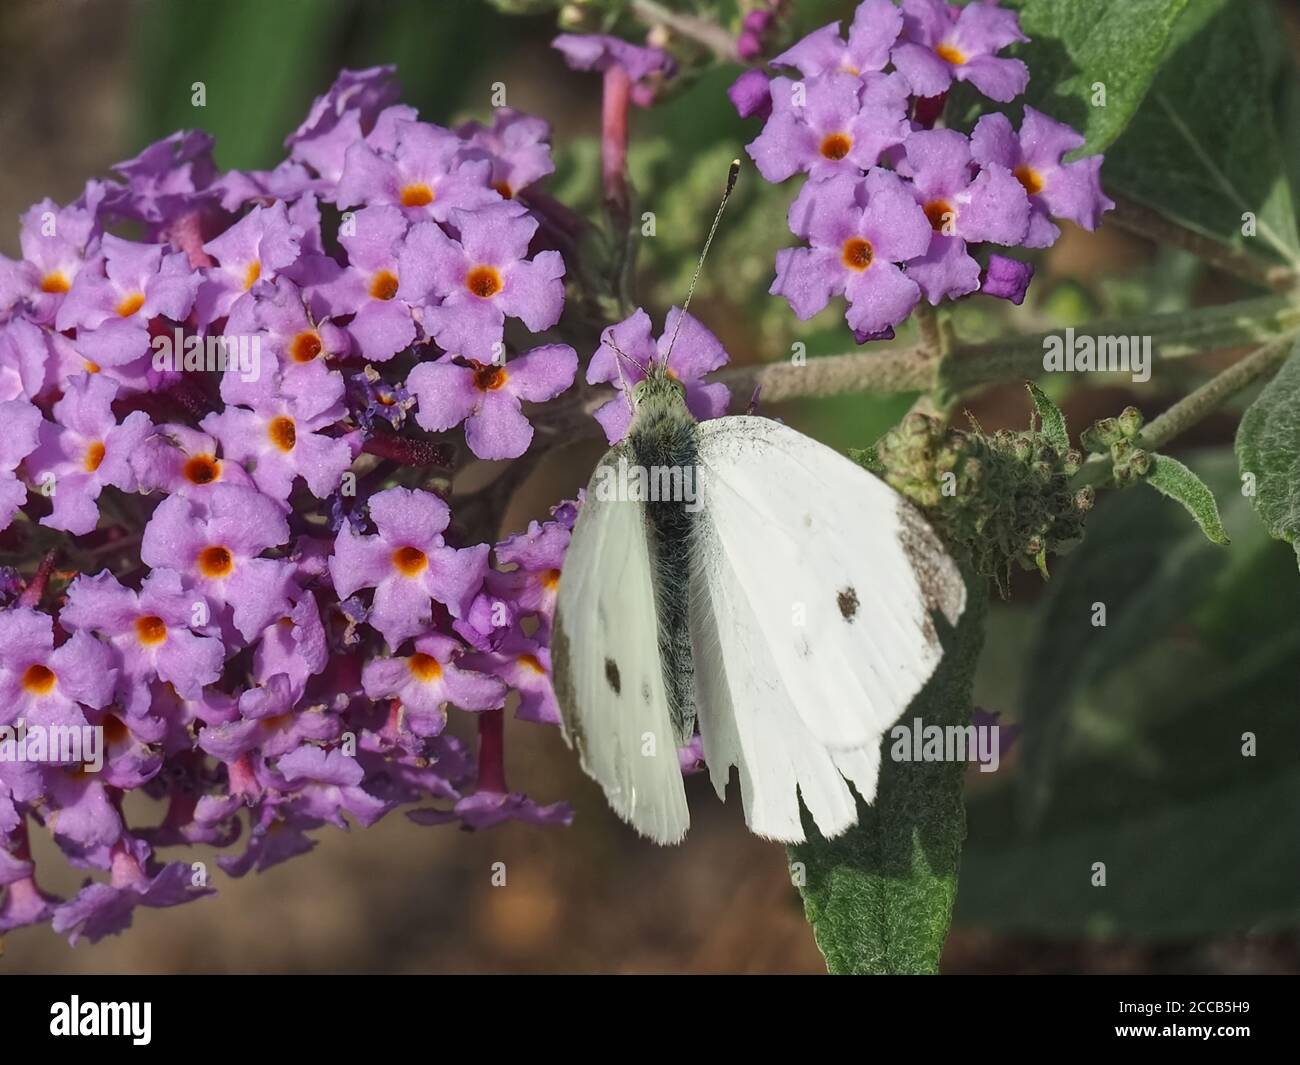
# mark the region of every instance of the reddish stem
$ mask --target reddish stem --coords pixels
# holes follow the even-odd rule
[[[50,550],[42,559],[36,572],[19,597],[18,605],[22,607],[37,608],[44,594],[55,565],[57,555],[56,551]]]
[[[453,448],[447,443],[416,440],[385,432],[375,432],[365,440],[362,450],[366,453],[395,461],[404,466],[432,466],[448,468],[452,462]]]
[[[504,709],[496,709],[479,713],[479,736],[478,790],[503,794],[507,793],[504,763]]]
[[[627,162],[631,80],[627,70],[619,64],[613,64],[604,71],[601,137],[602,157],[602,176],[605,199],[618,218],[626,221],[629,201]]]

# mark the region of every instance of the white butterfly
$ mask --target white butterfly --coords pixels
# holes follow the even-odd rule
[[[882,736],[930,677],[942,654],[931,613],[938,610],[954,625],[966,604],[961,574],[921,515],[891,488],[837,452],[776,421],[739,415],[696,424],[665,359],[632,389],[633,419],[626,438],[608,452],[592,476],[562,570],[552,644],[555,687],[566,737],[619,816],[657,843],[678,843],[688,830],[689,816],[677,750],[691,741],[696,721],[713,786],[723,800],[732,766],[737,767],[747,824],[758,835],[786,842],[803,841],[800,797],[823,837],[835,836],[855,823],[857,808],[848,780],[868,803],[875,797]]]

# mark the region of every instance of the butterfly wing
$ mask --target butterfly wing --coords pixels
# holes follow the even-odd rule
[[[824,837],[835,836],[856,821],[856,803],[844,779],[851,780],[866,801],[874,799],[881,737],[929,678],[943,653],[930,613],[936,609],[954,624],[966,603],[960,573],[920,514],[890,488],[837,452],[770,419],[739,416],[708,421],[699,425],[700,484],[704,505],[698,526],[692,588],[692,637],[701,737],[713,784],[723,798],[732,765],[738,767],[747,823],[759,835],[789,842],[803,841],[800,794]]]
[[[644,503],[604,498],[595,490],[606,470],[616,471],[620,455],[634,461],[623,446],[611,450],[596,470],[576,522],[560,579],[552,644],[555,684],[566,741],[577,749],[583,769],[602,786],[613,809],[641,833],[660,843],[676,843],[685,835],[689,818],[663,677]]]

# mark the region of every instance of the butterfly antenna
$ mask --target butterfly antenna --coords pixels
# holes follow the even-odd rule
[[[730,165],[723,195],[709,231],[688,290],[681,312],[675,324],[672,336],[662,364],[666,367],[687,311],[689,307],[707,255],[722,218],[725,209],[736,184],[741,166],[740,159],[733,159]]]
[[[649,376],[648,370],[613,343],[612,336],[608,337],[602,337],[602,342],[608,345],[620,360],[624,360],[641,371],[644,376]],[[635,411],[635,405],[632,399],[631,392],[620,361],[616,360],[616,368],[619,378],[621,390],[631,410]]]

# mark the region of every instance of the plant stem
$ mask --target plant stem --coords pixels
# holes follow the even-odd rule
[[[631,0],[630,9],[633,15],[647,27],[663,26],[683,37],[694,41],[709,50],[718,60],[728,63],[741,62],[735,37],[722,26],[700,17],[674,11],[653,0]]]
[[[1251,384],[1273,373],[1293,350],[1294,336],[1288,335],[1260,347],[1244,358],[1228,367],[1150,422],[1139,435],[1138,442],[1145,450],[1156,450],[1201,420],[1225,401]]]
[[[1184,249],[1211,265],[1261,287],[1282,291],[1293,288],[1297,282],[1296,272],[1285,265],[1274,263],[1246,251],[1231,246],[1175,223],[1149,207],[1121,196],[1116,198],[1116,207],[1108,219],[1133,232],[1156,242],[1169,244]]]

